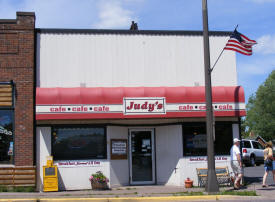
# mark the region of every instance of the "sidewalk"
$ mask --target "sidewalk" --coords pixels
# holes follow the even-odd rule
[[[130,201],[142,200],[145,201],[158,201],[162,200],[166,201],[193,200],[221,200],[230,198],[230,200],[241,200],[258,199],[256,200],[265,199],[274,199],[275,191],[275,185],[272,185],[267,188],[263,188],[258,184],[253,184],[243,188],[238,191],[256,191],[258,196],[234,196],[218,195],[220,196],[212,195],[190,196],[182,196],[185,194],[182,192],[205,192],[204,188],[193,188],[187,189],[183,187],[175,186],[163,186],[159,185],[149,186],[130,186],[114,188],[112,190],[96,191],[92,190],[72,191],[48,192],[42,192],[26,193],[18,192],[14,193],[8,192],[4,192],[0,193],[0,201],[44,201],[76,201],[80,200],[85,201]],[[233,190],[232,187],[224,187],[219,190],[221,191],[228,190]]]

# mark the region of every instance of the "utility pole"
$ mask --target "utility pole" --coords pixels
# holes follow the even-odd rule
[[[213,138],[214,134],[213,121],[212,95],[211,77],[210,58],[209,44],[208,25],[208,17],[207,4],[207,0],[202,0],[202,4],[203,24],[203,33],[204,51],[205,81],[205,85],[206,107],[206,117],[207,139],[207,147],[208,171],[207,175],[206,192],[211,193],[219,192],[219,188],[215,169],[214,148],[214,143]]]

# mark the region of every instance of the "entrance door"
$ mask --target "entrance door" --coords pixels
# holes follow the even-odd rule
[[[134,185],[141,184],[154,184],[155,182],[155,164],[154,141],[154,134],[153,129],[131,129],[130,132],[129,136],[130,162],[130,184]]]

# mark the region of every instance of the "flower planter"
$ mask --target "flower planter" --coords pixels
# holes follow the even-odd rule
[[[104,182],[92,181],[91,184],[93,190],[104,190],[108,189],[108,186],[106,182]]]
[[[186,181],[185,179],[185,188],[192,188],[193,186],[193,180],[190,180],[188,177]]]
[[[92,174],[89,178],[93,190],[104,190],[109,189],[108,185],[109,179],[101,172],[103,171],[97,171],[96,173]]]

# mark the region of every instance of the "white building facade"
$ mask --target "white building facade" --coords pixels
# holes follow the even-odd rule
[[[202,31],[156,31],[110,30],[75,30],[37,29],[36,61],[37,73],[36,106],[36,114],[37,128],[36,132],[38,177],[37,178],[38,187],[42,190],[43,186],[42,166],[46,164],[46,157],[52,155],[59,172],[59,189],[64,190],[91,189],[89,176],[97,171],[102,171],[110,180],[109,187],[147,184],[184,185],[184,180],[189,176],[197,186],[198,181],[195,168],[206,168],[206,140],[204,76],[203,41]],[[240,133],[240,117],[245,115],[244,93],[243,88],[237,85],[236,60],[234,51],[225,51],[212,73],[213,99],[213,107],[215,115],[215,144],[216,166],[230,166],[230,160],[229,151],[232,144],[232,138],[239,137]],[[211,62],[215,61],[229,37],[230,32],[210,32],[210,44]]]

